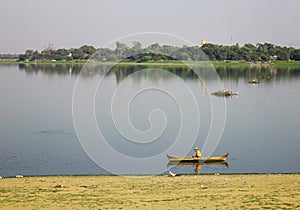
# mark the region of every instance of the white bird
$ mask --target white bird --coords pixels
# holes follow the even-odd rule
[[[176,174],[170,171],[169,172],[170,176],[175,177],[176,175]]]

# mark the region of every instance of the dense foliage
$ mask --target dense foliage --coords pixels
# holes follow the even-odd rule
[[[18,59],[18,55],[16,54],[0,54],[0,60],[9,60]]]
[[[81,47],[77,49],[78,48],[64,49],[55,49],[54,47],[50,46],[49,46],[39,53],[37,50],[26,50],[25,54],[20,54],[19,56],[19,60],[21,61],[30,60],[28,61],[45,60],[55,60],[59,61],[63,60],[67,61],[74,60],[86,60],[90,58],[90,56],[96,52],[96,48],[93,47],[93,46],[89,46],[85,45]]]
[[[54,60],[60,61],[62,60],[66,61],[75,60],[88,60],[93,54],[93,59],[101,61],[112,61],[125,60],[137,62],[159,61],[164,60],[183,60],[202,61],[207,59],[216,61],[233,60],[253,62],[266,62],[272,60],[280,60],[284,61],[293,60],[300,61],[300,49],[277,46],[269,43],[260,44],[259,42],[256,46],[251,44],[246,44],[240,47],[238,44],[230,46],[226,46],[208,43],[200,47],[196,46],[184,46],[180,47],[154,44],[142,49],[142,44],[137,41],[133,42],[131,47],[119,42],[116,43],[116,47],[114,50],[107,48],[99,48],[98,50],[92,46],[85,45],[77,49],[76,48],[66,49],[55,49],[52,47],[48,47],[39,53],[37,50],[28,50],[23,54],[19,55],[19,61]]]

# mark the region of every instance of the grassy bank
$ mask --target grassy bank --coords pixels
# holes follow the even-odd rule
[[[82,64],[82,65],[86,63],[86,61],[38,61],[40,62],[33,61],[27,62],[23,61],[7,60],[0,60],[0,64],[44,64],[46,65],[59,64],[57,65],[62,64]]]
[[[118,65],[127,66],[134,66],[138,65],[149,66],[171,66],[178,67],[187,65],[196,66],[208,66],[212,64],[216,67],[242,67],[240,68],[249,67],[259,67],[261,66],[266,67],[289,68],[300,68],[300,61],[278,61],[263,63],[253,63],[241,61],[214,61],[210,62],[206,61],[204,62],[190,61],[157,61],[153,62],[145,62],[141,63],[133,62],[119,62],[117,63]],[[21,62],[13,60],[0,60],[0,64],[43,64],[47,65],[52,64],[50,65],[56,64],[58,65],[67,64],[69,65],[78,64],[82,65],[88,63],[85,61],[43,61],[35,62],[37,61],[27,62]],[[115,62],[99,62],[99,64],[107,65],[111,65],[116,63]],[[90,62],[93,63],[95,62]]]
[[[291,174],[289,175],[188,175],[172,177],[163,176],[147,177],[92,176],[62,176],[40,177],[31,177],[0,179],[0,209],[300,209],[300,174]]]

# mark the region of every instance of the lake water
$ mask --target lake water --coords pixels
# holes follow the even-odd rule
[[[300,127],[300,69],[241,69],[216,69],[222,81],[212,78],[201,80],[191,71],[184,68],[169,68],[169,71],[161,71],[157,68],[140,71],[143,67],[119,67],[108,73],[94,92],[88,94],[88,88],[75,89],[81,96],[72,104],[74,86],[87,87],[91,84],[98,84],[106,67],[97,67],[98,71],[89,71],[79,74],[82,66],[52,65],[0,65],[0,176],[31,175],[102,175],[114,172],[135,174],[164,173],[170,170],[180,174],[194,174],[195,165],[179,165],[170,169],[165,155],[176,142],[181,142],[183,150],[188,148],[187,155],[193,156],[193,147],[197,146],[202,149],[208,137],[216,139],[216,145],[211,155],[222,155],[229,151],[228,165],[203,165],[199,173],[300,173]],[[210,95],[211,90],[218,90],[220,85],[240,94],[226,99]],[[99,132],[113,151],[110,155],[105,143],[98,147],[96,140]],[[258,84],[249,84],[248,81],[259,76],[270,76]],[[94,125],[89,124],[92,113],[99,130],[95,131]],[[89,98],[89,94],[95,98],[93,104],[85,103]],[[182,151],[170,150],[174,156],[182,154]],[[102,164],[102,168],[92,161],[93,157],[100,159],[95,162]],[[113,152],[121,155],[120,162]],[[128,162],[122,162],[129,156]],[[216,125],[212,126],[212,119]],[[202,153],[206,155],[206,148]],[[135,164],[135,160],[141,161]],[[88,109],[93,108],[93,112]]]

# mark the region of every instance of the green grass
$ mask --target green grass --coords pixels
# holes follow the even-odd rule
[[[116,64],[120,66],[168,66],[177,67],[190,65],[195,66],[193,65],[202,66],[208,66],[212,64],[216,67],[235,67],[239,68],[250,67],[255,67],[262,66],[266,67],[289,68],[300,68],[300,61],[275,61],[264,63],[253,63],[242,61],[210,61],[212,62],[206,61],[202,62],[196,61],[179,61],[172,60],[168,61],[153,61],[141,63],[133,62],[92,62],[93,63],[104,65],[112,65]],[[80,64],[82,65],[88,63],[85,61],[48,61],[32,61],[28,62],[11,60],[0,60],[0,64],[43,64],[47,65],[58,64],[58,65],[65,64]]]
[[[240,61],[213,61],[212,64],[216,67],[249,67],[252,65],[248,62]]]
[[[295,67],[300,68],[300,61],[277,61],[270,64],[276,66],[274,67],[282,68]]]
[[[83,61],[37,61],[39,62],[35,61],[31,61],[27,62],[23,61],[9,60],[0,60],[0,64],[43,64],[47,65],[48,64],[84,64],[87,62]]]

